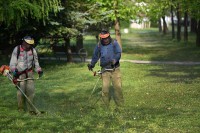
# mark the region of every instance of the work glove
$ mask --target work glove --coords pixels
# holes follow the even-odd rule
[[[116,61],[115,59],[112,59],[111,62],[112,65],[115,65]]]
[[[86,65],[88,66],[88,70],[91,71],[93,70],[94,66],[91,64]]]
[[[17,78],[14,77],[13,80],[12,80],[15,85],[17,85],[18,81],[17,82]]]
[[[43,75],[43,71],[38,71],[39,78],[41,78]]]
[[[13,72],[13,77],[15,78],[19,78],[19,74],[18,69],[15,69]]]

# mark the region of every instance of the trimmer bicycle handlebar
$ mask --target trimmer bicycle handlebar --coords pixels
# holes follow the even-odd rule
[[[93,73],[93,76],[100,75],[105,72],[107,71],[110,72],[114,72],[115,71],[115,67],[113,68],[107,68],[99,70],[97,72],[92,69],[90,71],[94,72]]]
[[[101,74],[107,71],[107,72],[111,72],[115,71],[115,68],[111,68],[113,69],[106,69],[100,70],[96,73]]]
[[[40,77],[36,78],[31,78],[21,79],[17,79],[18,82],[21,82],[29,80],[38,80],[39,78]]]

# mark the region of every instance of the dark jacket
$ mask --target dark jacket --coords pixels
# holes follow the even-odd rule
[[[115,66],[114,67],[118,67],[120,65],[119,62],[119,61],[121,57],[121,53],[122,51],[117,41],[115,40],[113,40],[110,44],[106,45],[104,45],[100,44],[95,47],[91,63],[94,67],[95,65],[100,58],[100,66],[103,68],[113,68],[113,65]],[[114,62],[116,63],[112,64]]]

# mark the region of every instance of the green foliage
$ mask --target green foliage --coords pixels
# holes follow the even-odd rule
[[[135,17],[136,15],[137,17],[136,11],[138,11],[138,9],[134,2],[129,0],[97,0],[97,1],[101,6],[100,11],[101,9],[101,14],[104,16],[108,16],[108,18],[114,21],[115,20],[117,19],[115,18],[119,18],[121,20],[130,20],[130,19]]]
[[[200,1],[196,0],[191,0],[193,1],[189,1],[188,4],[188,10],[192,17],[196,18],[198,21],[200,18],[200,13],[199,15],[200,9]]]
[[[32,17],[30,18],[35,19],[38,21],[42,19],[42,20],[46,20],[50,11],[56,12],[58,11],[59,1],[57,0],[35,0],[31,1],[23,0],[8,0],[6,1],[0,1],[0,20],[1,24],[2,22],[9,26],[14,24],[17,28],[21,27],[23,24],[24,23],[25,23],[29,20],[26,18]]]
[[[147,11],[146,14],[153,20],[157,20],[161,17],[165,15],[169,15],[170,10],[171,6],[173,6],[175,10],[176,8],[178,4],[178,2],[181,6],[180,10],[182,14],[186,11],[190,14],[189,15],[197,19],[199,19],[200,18],[199,14],[200,4],[198,0],[167,0],[150,0],[146,1],[147,5],[145,10]]]
[[[130,21],[122,21],[120,22],[121,28],[121,29],[125,28],[129,28],[130,26]]]
[[[50,18],[51,22],[48,25],[50,33],[50,35],[57,35],[61,37],[65,37],[70,38],[76,37],[81,34],[85,28],[86,25],[96,23],[96,20],[92,19],[91,14],[95,7],[90,7],[92,6],[87,3],[89,2],[79,1],[74,2],[73,0],[68,0],[70,1],[62,1],[62,3],[61,4],[63,9],[59,12],[58,12],[57,16],[52,16],[51,14]]]
[[[152,0],[148,2],[147,1],[146,11],[147,9],[146,15],[153,21],[158,21],[158,18],[159,20],[162,16],[169,15],[170,6],[172,5],[172,2],[168,0],[161,0],[163,1],[157,0]]]

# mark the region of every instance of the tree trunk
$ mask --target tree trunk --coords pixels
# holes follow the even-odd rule
[[[99,35],[97,35],[99,34],[95,35],[97,45],[99,42]]]
[[[198,22],[197,32],[195,33],[197,33],[196,42],[196,46],[199,47],[200,47],[200,19]]]
[[[77,52],[81,49],[83,48],[83,38],[82,34],[81,34],[77,36],[76,41],[76,51],[77,49],[76,53]]]
[[[158,20],[158,26],[160,34],[162,31],[162,26],[161,19]]]
[[[174,9],[172,5],[171,8],[171,18],[172,32],[172,39],[175,39],[175,35],[174,22],[174,16],[173,11]]]
[[[188,12],[185,12],[184,15],[184,40],[187,44],[188,40]]]
[[[196,33],[197,31],[197,20],[195,18],[191,18],[191,31],[192,33]]]
[[[66,50],[67,58],[67,62],[72,62],[73,60],[71,53],[72,53],[70,45],[70,38],[64,37]]]
[[[178,3],[177,10],[177,41],[181,41],[181,15],[180,10],[180,6]]]
[[[122,50],[121,36],[120,27],[120,21],[118,17],[117,18],[118,14],[116,9],[118,8],[118,3],[119,5],[118,1],[115,1],[114,5],[115,9],[115,14],[116,18],[115,23],[115,32],[116,38]]]
[[[167,24],[165,18],[165,16],[162,16],[163,24],[163,34],[166,34],[168,30]]]
[[[115,24],[115,32],[116,38],[122,50],[121,38],[120,25],[119,21],[120,20],[116,19]]]

